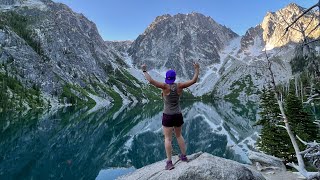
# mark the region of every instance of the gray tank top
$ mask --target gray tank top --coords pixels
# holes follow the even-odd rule
[[[177,84],[175,83],[168,86],[170,86],[170,94],[168,95],[163,94],[164,105],[164,109],[163,113],[168,115],[179,114],[181,113],[179,98],[180,100],[180,96],[177,91]]]

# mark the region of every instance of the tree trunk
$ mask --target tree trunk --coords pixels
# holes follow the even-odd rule
[[[298,87],[299,89],[298,84],[299,86],[298,81],[298,76],[295,76],[295,94],[298,98],[299,96],[299,92]]]
[[[301,99],[303,103],[304,96],[303,89],[303,85],[300,77],[300,85],[301,95]]]
[[[305,169],[305,165],[301,153],[300,155],[300,150],[294,135],[293,136],[293,132],[292,132],[286,115],[284,110],[282,101],[280,99],[280,93],[277,91],[275,81],[273,72],[271,66],[272,65],[271,61],[267,58],[268,62],[268,69],[270,73],[271,77],[271,83],[274,91],[274,95],[278,103],[280,110],[282,116],[285,124],[286,130],[289,136],[295,151],[298,162],[299,169],[298,169],[300,173],[307,176],[308,173],[307,172]]]

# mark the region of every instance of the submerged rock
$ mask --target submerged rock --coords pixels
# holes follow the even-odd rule
[[[168,180],[177,179],[181,180],[184,179],[193,179],[202,180],[207,179],[230,180],[263,180],[265,179],[262,174],[254,170],[249,166],[233,161],[211,155],[211,154],[199,152],[188,156],[189,160],[189,163],[178,161],[177,155],[172,158],[175,168],[169,171],[164,169],[166,160],[163,160],[147,166],[141,168],[130,174],[123,176],[119,177],[118,180],[133,180],[140,179],[138,180],[164,179]]]

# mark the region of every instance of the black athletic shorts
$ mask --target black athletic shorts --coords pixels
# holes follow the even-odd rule
[[[181,114],[168,115],[163,113],[162,121],[162,125],[166,127],[179,127],[184,123],[182,114],[180,113]]]

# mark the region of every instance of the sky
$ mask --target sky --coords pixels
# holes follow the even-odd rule
[[[284,7],[290,3],[295,3],[303,7],[308,8],[317,3],[319,0],[233,0],[53,0],[56,2],[60,2],[66,4],[75,12],[84,14],[87,18],[95,23],[101,36],[105,40],[135,40],[139,35],[143,33],[148,26],[150,24],[154,21],[156,17],[166,14],[174,15],[179,13],[188,14],[186,13],[196,12],[201,13],[212,18],[217,22],[228,27],[238,34],[243,36],[248,28],[254,27],[262,22],[263,18],[267,12],[274,12]]]

